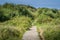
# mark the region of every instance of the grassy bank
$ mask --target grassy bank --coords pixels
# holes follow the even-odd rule
[[[37,26],[38,30],[38,32],[40,32],[40,28],[43,28],[41,29],[45,31],[43,33],[45,40],[60,40],[60,28],[59,30],[60,26],[59,23],[60,25],[60,10],[56,9],[44,8],[37,8],[37,9],[34,7],[27,5],[17,4],[13,4],[5,3],[7,4],[0,5],[0,40],[22,40],[22,37],[25,32],[25,31],[29,30],[29,29],[32,25],[32,23]]]

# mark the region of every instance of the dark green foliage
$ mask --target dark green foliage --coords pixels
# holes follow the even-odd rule
[[[43,15],[50,16],[51,18],[55,18],[54,19],[59,17],[60,14],[57,9],[52,9],[44,8],[40,8],[39,10],[38,8],[38,13],[41,14],[45,14]]]
[[[16,16],[26,16],[26,17],[30,17],[31,18],[34,19],[34,16],[31,13],[32,11],[29,8],[34,9],[35,10],[35,8],[31,7],[28,8],[28,6],[19,5],[19,6],[18,5],[13,5],[13,4],[6,3],[6,4],[2,5],[2,8],[0,9],[0,14],[1,15],[0,18],[1,20],[0,21],[3,22],[3,21],[6,21]],[[30,10],[31,12],[29,12]],[[28,8],[28,9],[27,8]]]
[[[19,11],[20,12],[19,15],[21,15],[29,17],[33,19],[34,19],[34,16],[30,13],[32,12],[28,12],[30,11],[26,9],[28,8],[20,8]]]
[[[6,3],[1,7],[8,8],[14,9],[12,8],[14,8],[14,4]]]
[[[10,18],[5,15],[1,10],[0,13],[0,21],[3,22],[10,19]]]

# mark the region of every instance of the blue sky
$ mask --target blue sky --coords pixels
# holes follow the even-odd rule
[[[53,8],[60,9],[60,0],[0,0],[0,4],[3,4],[7,2],[9,3],[20,4],[24,4],[33,6],[37,8],[40,7]]]

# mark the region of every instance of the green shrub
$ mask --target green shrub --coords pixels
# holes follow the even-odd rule
[[[44,34],[45,40],[60,40],[60,25],[53,25],[55,26],[50,25],[49,27],[49,24],[44,32]]]
[[[8,26],[4,27],[3,26],[1,27],[0,25],[0,40],[21,40],[20,37],[20,32],[17,28],[13,27],[6,27]]]
[[[23,27],[30,27],[32,21],[31,20],[29,17],[22,16],[20,17],[14,17],[14,18],[10,20],[5,22],[5,24],[10,25],[17,26],[20,27],[18,26]]]
[[[52,17],[51,19],[50,17],[43,14],[39,14],[41,15],[38,17],[37,23],[41,24],[44,23],[48,23],[52,21]]]

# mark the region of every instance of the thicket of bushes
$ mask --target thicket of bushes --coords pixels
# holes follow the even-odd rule
[[[32,12],[36,10],[34,7],[23,5],[16,5],[7,3],[5,4],[0,6],[0,30],[1,28],[0,32],[1,36],[0,34],[0,40],[21,40],[23,35],[25,31],[29,29],[31,26],[33,18],[34,20],[34,15],[33,17]],[[6,28],[4,27],[7,26]],[[18,29],[15,29],[16,28]]]
[[[37,24],[39,27],[38,27],[38,32],[40,32],[39,28],[40,29],[41,27],[42,29],[44,32],[43,31],[43,35],[45,39],[46,40],[60,40],[60,14],[59,10],[55,9],[42,8],[41,7],[38,11],[40,15],[39,15],[38,19]]]
[[[0,40],[21,40],[20,37],[20,32],[17,28],[12,26],[12,27],[7,26],[9,27],[5,26],[0,26]]]
[[[50,24],[42,24],[38,27],[38,31],[40,35],[40,28],[41,28],[43,32],[43,36],[45,40],[60,40],[60,25],[57,25],[53,24],[53,25],[49,23]]]
[[[59,30],[60,26],[58,26],[60,23],[60,10],[55,9],[43,8],[39,8],[37,9],[28,5],[21,5],[23,4],[19,5],[18,3],[18,5],[6,3],[7,4],[0,5],[0,40],[21,40],[23,35],[25,31],[29,29],[32,25],[33,22],[35,22],[33,21],[37,19],[37,23],[36,21],[35,25],[39,25],[42,29],[43,28],[44,31],[45,29],[44,35],[45,39],[48,40],[60,40],[60,35],[59,37],[60,33],[59,35],[60,31]],[[42,27],[42,25],[43,25],[43,26]],[[47,25],[49,26],[46,26]],[[51,27],[51,28],[50,29],[50,27]],[[58,30],[57,31],[57,29],[58,29]],[[51,36],[52,35],[54,36]]]

